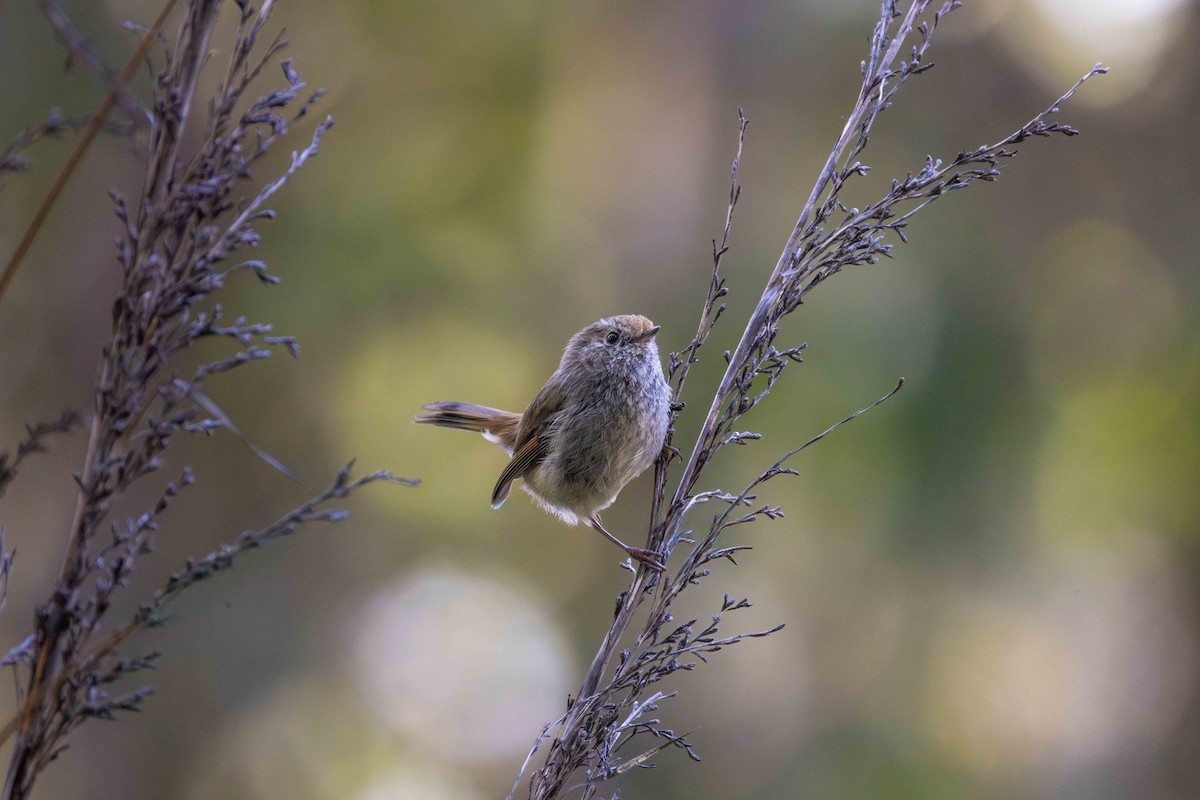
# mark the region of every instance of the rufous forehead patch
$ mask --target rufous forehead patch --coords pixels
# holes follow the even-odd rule
[[[649,319],[643,316],[634,314],[620,315],[608,318],[613,325],[628,331],[631,335],[636,336],[641,334],[653,327],[654,323]]]

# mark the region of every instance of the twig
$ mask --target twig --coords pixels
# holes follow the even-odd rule
[[[35,630],[3,660],[27,675],[19,712],[0,732],[0,740],[14,737],[1,800],[27,798],[41,770],[60,752],[69,733],[89,718],[109,719],[138,708],[152,693],[146,686],[119,693],[112,686],[156,664],[157,653],[121,653],[128,639],[140,630],[162,624],[164,607],[185,589],[232,565],[237,554],[289,534],[304,523],[341,521],[347,512],[326,506],[371,481],[415,484],[382,471],[353,481],[343,469],[332,487],[265,529],[245,532],[232,543],[185,566],[124,625],[104,631],[116,594],[127,587],[136,562],[154,550],[159,525],[193,477],[189,468],[159,489],[158,500],[140,515],[104,526],[132,486],[162,469],[166,452],[179,435],[227,429],[251,441],[209,397],[205,384],[283,349],[295,356],[300,348],[292,337],[274,335],[270,324],[227,316],[217,294],[237,273],[250,271],[269,286],[279,281],[260,260],[224,263],[262,238],[256,227],[275,215],[266,205],[316,152],[331,119],[322,120],[282,176],[254,184],[254,168],[321,96],[321,90],[304,94],[306,86],[289,60],[276,61],[285,42],[261,37],[273,4],[236,3],[241,16],[230,48],[212,46],[221,0],[187,0],[171,43],[157,37],[172,1],[144,36],[133,65],[141,61],[150,42],[163,41],[164,58],[155,70],[147,113],[151,118],[147,162],[140,194],[131,202],[111,191],[122,230],[116,247],[124,282],[112,303],[110,338],[101,353],[85,457],[58,579],[36,611]],[[198,95],[201,73],[215,52],[228,53],[224,80],[209,99]],[[247,93],[252,82],[271,63],[277,63],[287,84],[255,98]],[[180,358],[196,343],[215,337],[234,349],[212,361]],[[112,94],[91,121],[96,126],[111,107]],[[70,168],[60,174],[55,193],[61,190]],[[280,468],[279,462],[257,447],[258,454]],[[196,119],[196,109],[207,110],[207,119]]]
[[[143,112],[133,95],[125,90],[124,83],[117,80],[112,69],[107,66],[88,38],[79,30],[66,12],[56,0],[39,0],[39,4],[58,36],[70,53],[73,60],[98,73],[123,109],[135,123],[141,119]]]
[[[57,419],[47,422],[40,422],[26,428],[26,435],[18,444],[14,454],[0,453],[0,496],[2,498],[8,486],[16,476],[19,466],[30,454],[42,452],[46,449],[48,439],[51,435],[68,433],[78,422],[78,415],[71,411],[62,411]]]
[[[788,364],[803,362],[804,345],[775,347],[781,319],[799,307],[810,290],[846,267],[873,263],[891,254],[888,232],[907,242],[905,229],[917,211],[955,189],[998,177],[999,162],[1015,155],[1010,146],[1030,138],[1077,133],[1072,127],[1048,120],[1086,79],[1105,70],[1099,64],[1056,102],[1000,143],[961,153],[947,164],[929,157],[924,169],[892,182],[889,193],[865,209],[850,208],[839,199],[846,184],[871,169],[859,160],[875,121],[908,78],[932,67],[924,58],[940,20],[961,4],[948,1],[927,18],[930,0],[913,0],[902,15],[893,0],[883,0],[865,61],[858,98],[807,199],[735,348],[724,353],[727,365],[669,502],[665,499],[669,454],[658,459],[647,544],[667,559],[683,541],[692,545],[678,568],[658,576],[639,566],[629,588],[618,597],[616,612],[564,721],[559,725],[540,768],[531,775],[529,797],[539,800],[561,797],[572,773],[585,768],[584,799],[593,796],[595,784],[628,764],[642,766],[660,747],[633,761],[618,762],[613,754],[638,733],[676,740],[658,721],[636,721],[649,688],[680,670],[690,670],[710,654],[749,638],[772,634],[783,626],[748,634],[720,635],[725,615],[750,606],[749,600],[726,597],[710,623],[675,622],[671,608],[683,591],[708,576],[712,562],[730,560],[751,548],[743,544],[722,544],[721,537],[729,528],[784,515],[780,506],[757,503],[755,489],[779,475],[797,473],[785,463],[829,433],[889,399],[903,386],[903,378],[891,392],[784,454],[736,495],[717,489],[696,492],[698,481],[720,448],[757,442],[761,436],[738,425],[745,415],[768,396]],[[671,421],[683,409],[682,388],[691,366],[724,306],[715,304],[727,291],[719,266],[728,248],[733,212],[741,189],[736,180],[746,122],[740,113],[738,156],[732,169],[730,199],[720,246],[714,241],[713,266],[696,336],[680,353],[669,357],[667,375],[675,390]],[[686,515],[698,506],[715,499],[725,504],[701,537],[683,528]],[[645,620],[634,637],[630,631],[637,609],[653,595]],[[684,735],[677,740],[692,753]]]
[[[73,675],[85,674],[112,653],[132,635],[141,630],[162,625],[165,619],[162,615],[163,609],[189,587],[231,567],[235,557],[248,550],[258,548],[295,532],[300,525],[317,521],[341,523],[349,516],[348,511],[323,507],[331,500],[344,499],[361,487],[379,481],[416,487],[420,479],[399,477],[382,470],[351,480],[352,462],[339,471],[333,483],[326,489],[264,528],[244,532],[233,542],[197,560],[190,560],[184,568],[172,574],[165,585],[156,592],[150,600],[142,604],[132,618],[90,649],[71,672],[63,672],[52,686],[37,689],[26,701],[26,705],[39,705],[45,697],[53,697],[66,690]],[[7,722],[0,730],[0,745],[4,744],[14,732],[20,719],[19,715]]]
[[[144,60],[177,0],[167,0],[161,12],[139,43],[133,55],[112,83],[111,87],[91,117],[81,137],[63,165],[6,265],[0,277],[0,299],[1,301],[38,232],[87,148],[103,126],[117,99],[117,93],[127,84]]]

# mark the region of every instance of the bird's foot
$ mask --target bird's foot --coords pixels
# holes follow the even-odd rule
[[[632,557],[646,566],[653,571],[660,573],[665,570],[666,565],[662,558],[661,554],[656,551],[643,548],[629,546],[625,548],[627,553]]]
[[[664,443],[662,450],[662,455],[665,459],[665,463],[670,464],[672,460],[678,460],[682,461],[682,454],[680,450],[672,445]]]

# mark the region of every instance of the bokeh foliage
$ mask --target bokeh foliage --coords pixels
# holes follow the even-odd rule
[[[494,513],[486,501],[504,456],[478,439],[409,425],[422,401],[460,399],[519,409],[550,372],[569,333],[606,313],[642,312],[664,326],[663,345],[685,345],[706,288],[710,240],[720,232],[739,105],[751,120],[728,274],[732,304],[710,350],[732,345],[851,101],[875,3],[296,2],[279,9],[305,77],[328,88],[336,123],[317,158],[282,196],[260,250],[285,283],[275,292],[245,284],[236,310],[271,319],[305,346],[300,363],[271,363],[213,394],[256,441],[315,484],[347,457],[426,479],[422,489],[363,496],[349,528],[291,542],[272,558],[252,559],[181,605],[163,638],[162,692],[141,718],[81,736],[44,782],[47,797],[491,797],[503,793],[541,722],[556,715],[605,626],[622,579],[608,544],[517,501]],[[802,457],[799,478],[770,489],[789,517],[745,533],[759,548],[713,584],[755,597],[754,622],[790,626],[699,671],[678,728],[699,725],[700,766],[672,756],[630,781],[627,797],[1180,797],[1193,790],[1200,761],[1200,534],[1200,335],[1194,231],[1200,164],[1189,132],[1199,119],[1195,8],[1169,0],[1123,3],[1113,25],[1064,23],[1063,0],[970,2],[942,28],[933,71],[913,81],[876,129],[871,184],[1013,129],[1099,59],[1114,67],[1110,79],[1090,83],[1069,116],[1084,136],[1025,148],[1000,183],[928,210],[895,260],[840,276],[789,319],[784,339],[809,342],[806,360],[753,415],[766,439],[714,464],[714,480],[740,485],[779,455],[907,377],[906,391]],[[23,422],[65,405],[84,409],[118,276],[106,187],[134,181],[138,161],[126,139],[98,140],[0,309],[0,441],[14,441]],[[206,551],[239,523],[293,506],[303,492],[230,439],[196,452],[197,487],[161,563]],[[51,29],[29,3],[0,6],[0,141],[57,106],[83,114],[102,93],[95,75],[66,73]],[[9,641],[28,628],[32,602],[57,566],[61,545],[37,534],[64,527],[81,441],[32,465],[5,501],[3,522],[19,561],[0,627]],[[34,172],[7,180],[0,198],[0,250],[7,252],[70,144],[39,145]],[[133,44],[120,21],[154,15],[152,3],[68,3],[114,64]],[[644,525],[649,480],[639,481],[605,517],[614,531]],[[723,364],[698,364],[691,391],[712,385]],[[498,702],[446,704],[472,692]]]

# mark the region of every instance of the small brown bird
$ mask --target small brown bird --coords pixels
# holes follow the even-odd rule
[[[659,571],[664,567],[659,553],[625,544],[603,528],[598,513],[613,503],[621,488],[655,462],[664,445],[669,419],[670,390],[664,376],[654,338],[660,327],[641,315],[619,315],[599,320],[575,334],[567,344],[559,366],[522,414],[462,402],[448,401],[425,404],[414,422],[478,432],[504,449],[511,459],[499,477],[492,495],[492,508],[499,508],[507,499],[513,480],[523,479],[523,487],[542,507],[570,525],[584,522],[617,544],[632,557]]]

